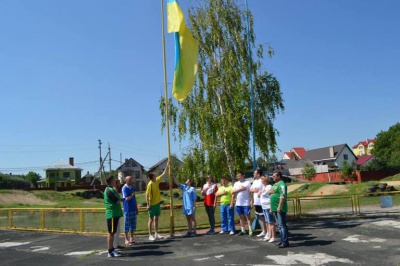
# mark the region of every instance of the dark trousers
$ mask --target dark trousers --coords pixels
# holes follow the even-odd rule
[[[206,206],[205,204],[205,209],[208,216],[209,221],[210,225],[210,229],[214,230],[215,224],[215,216],[214,218],[215,208],[212,206]]]

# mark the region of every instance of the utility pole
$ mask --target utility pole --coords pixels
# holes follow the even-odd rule
[[[109,159],[109,169],[110,175],[112,170],[111,163],[111,154],[110,143],[108,143],[108,147]]]
[[[99,160],[100,164],[99,170],[100,172],[100,177],[102,180],[103,176],[103,173],[102,168],[103,170],[102,164],[103,166],[102,162],[101,147],[102,143],[100,139],[98,140],[99,144],[99,147],[98,145],[100,156]]]

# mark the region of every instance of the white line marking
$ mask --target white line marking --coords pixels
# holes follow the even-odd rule
[[[71,252],[64,255],[68,256],[79,256],[91,254],[97,251],[92,250],[90,251],[85,251],[75,252]]]
[[[1,248],[5,248],[17,246],[30,244],[30,242],[3,242],[1,243],[0,244],[0,248],[3,247]]]
[[[350,236],[342,240],[354,243],[364,243],[375,242],[382,243],[387,241],[385,239],[375,238],[368,239],[368,237],[364,237],[365,239],[360,239],[364,236],[358,235],[352,235],[354,236]]]
[[[300,253],[288,252],[287,256],[283,255],[274,255],[266,256],[266,258],[273,260],[280,265],[296,265],[302,263],[305,265],[316,266],[320,266],[332,262],[339,262],[352,264],[353,262],[351,260],[344,258],[340,258],[329,255],[324,253],[320,253],[310,254]]]
[[[49,250],[49,247],[43,246],[34,246],[29,248],[33,249],[30,251],[35,252],[41,251],[48,250]]]

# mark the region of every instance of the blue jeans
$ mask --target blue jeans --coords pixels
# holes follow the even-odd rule
[[[278,226],[280,234],[280,240],[281,244],[285,245],[289,245],[288,236],[288,229],[286,223],[286,216],[287,214],[288,213],[280,211],[282,212],[274,212],[275,217],[278,224]]]
[[[235,232],[234,213],[234,209],[229,207],[231,206],[229,204],[225,205],[222,205],[221,203],[220,207],[221,223],[221,227],[222,231],[226,232],[231,231]]]

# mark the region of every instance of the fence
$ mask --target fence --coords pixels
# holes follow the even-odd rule
[[[23,230],[32,230],[56,232],[64,232],[102,234],[106,233],[105,208],[5,208],[0,210],[0,228]],[[378,215],[400,215],[400,191],[391,192],[364,194],[358,194],[347,196],[317,196],[297,197],[288,199],[289,217],[291,219],[306,218],[310,216],[335,216],[342,217],[349,216],[354,217]],[[181,210],[181,204],[173,207],[174,217],[174,227],[176,231],[185,230],[187,225],[187,221]],[[170,211],[169,206],[163,206],[159,222],[159,226],[160,232],[170,232]],[[147,233],[147,224],[148,216],[146,208],[140,208],[137,218],[137,229],[136,234]],[[209,226],[208,221],[208,217],[202,204],[198,204],[196,210],[196,217],[198,228],[205,228]],[[392,201],[393,207],[387,208],[381,208],[380,203],[383,197],[389,197]],[[220,217],[219,206],[216,207],[215,214],[216,225],[220,224]]]

